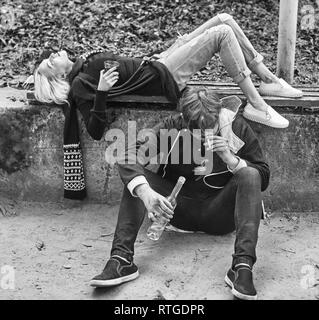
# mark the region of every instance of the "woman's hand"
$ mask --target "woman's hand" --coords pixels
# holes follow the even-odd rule
[[[208,133],[206,136],[206,142],[203,144],[206,146],[207,150],[211,150],[212,152],[216,152],[218,155],[223,161],[225,163],[231,168],[229,169],[235,168],[239,161],[231,151],[228,144],[228,140],[226,138]]]
[[[162,217],[168,221],[172,218],[174,213],[173,208],[171,204],[165,197],[153,190],[150,186],[146,184],[141,185],[137,186],[135,192],[143,202],[145,206],[148,213],[148,218],[154,221]]]
[[[109,91],[112,86],[118,81],[119,77],[119,73],[116,71],[115,71],[117,67],[114,67],[106,71],[104,69],[100,71],[100,77],[97,90],[101,91],[105,91],[105,92]]]

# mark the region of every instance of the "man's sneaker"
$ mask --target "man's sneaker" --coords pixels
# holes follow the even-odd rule
[[[294,88],[290,85],[284,80],[280,78],[278,82],[276,83],[269,83],[261,82],[259,89],[259,93],[262,95],[269,96],[273,96],[291,98],[299,98],[303,96],[303,92],[301,90],[297,89]]]
[[[94,287],[106,287],[118,285],[123,283],[129,281],[136,279],[139,275],[138,269],[136,265],[132,262],[130,262],[123,258],[119,256],[112,256],[108,261],[102,273],[96,276],[90,281],[90,285]]]
[[[283,117],[270,106],[268,105],[267,111],[262,111],[258,110],[255,108],[249,103],[248,102],[244,109],[243,114],[243,115],[246,119],[266,125],[275,128],[285,128],[289,126],[289,121]]]
[[[227,285],[231,288],[231,291],[236,298],[243,300],[257,300],[257,293],[254,286],[253,281],[252,269],[249,265],[244,263],[241,263],[229,269],[225,277],[225,281]]]

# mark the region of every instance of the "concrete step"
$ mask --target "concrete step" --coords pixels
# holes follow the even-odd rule
[[[63,197],[63,161],[62,140],[64,117],[61,107],[51,106],[31,105],[27,103],[25,91],[8,88],[2,88],[0,92],[0,193],[20,200],[49,201],[61,201]],[[265,155],[270,165],[272,173],[270,187],[265,193],[265,203],[267,208],[271,210],[304,211],[319,211],[319,113],[301,113],[293,109],[279,108],[278,109],[290,122],[289,128],[281,130],[271,128],[251,122],[252,127],[258,136],[265,151]],[[123,187],[116,169],[105,162],[105,151],[110,143],[106,141],[93,141],[88,135],[81,120],[81,136],[89,201],[114,204],[119,201],[121,192]],[[176,111],[155,104],[143,105],[139,108],[123,107],[110,108],[108,113],[117,119],[108,128],[120,128],[126,132],[128,120],[137,121],[137,130],[147,127],[151,127],[168,115]]]
[[[305,95],[301,98],[296,99],[292,98],[283,98],[271,96],[264,97],[264,100],[270,105],[274,107],[293,107],[310,112],[319,112],[319,87],[294,86],[302,90]],[[196,87],[206,88],[215,92],[221,97],[236,95],[244,101],[247,101],[241,90],[236,84],[228,83],[219,83],[204,81],[197,81],[195,82],[188,82],[189,86]],[[171,105],[171,103],[165,96],[151,96],[129,95],[122,95],[117,97],[109,98],[108,101],[123,103],[147,103],[167,105]],[[27,91],[27,98],[30,104],[38,104],[34,96],[33,91]]]

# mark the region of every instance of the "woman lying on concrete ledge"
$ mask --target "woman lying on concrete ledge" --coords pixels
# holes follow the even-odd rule
[[[80,57],[73,62],[68,57],[65,51],[54,53],[46,53],[46,57],[36,68],[34,73],[35,95],[40,102],[53,102],[59,104],[69,103],[69,105],[79,109],[83,116],[89,133],[94,139],[101,139],[106,125],[106,104],[107,96],[112,97],[124,94],[155,95],[164,95],[173,102],[177,101],[190,78],[205,65],[212,58],[215,53],[219,53],[228,73],[239,86],[248,100],[243,115],[248,119],[275,128],[285,128],[289,125],[288,121],[280,115],[264,101],[261,95],[267,95],[298,98],[302,96],[302,91],[293,88],[282,79],[277,78],[263,63],[263,58],[253,47],[242,30],[230,15],[223,13],[212,18],[194,31],[181,37],[167,50],[146,60],[123,57],[99,50],[88,53]],[[262,80],[258,93],[252,82],[250,76],[251,72],[257,74]],[[119,61],[119,68],[114,67],[104,71],[104,61],[108,59]]]

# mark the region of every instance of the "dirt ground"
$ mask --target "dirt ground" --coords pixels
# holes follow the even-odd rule
[[[71,203],[64,204],[14,203],[5,216],[4,206],[10,203],[2,200],[0,214],[0,285],[0,299],[161,299],[233,299],[230,291],[224,283],[224,275],[230,265],[234,239],[234,234],[223,236],[211,236],[203,234],[185,234],[165,232],[160,242],[153,242],[145,237],[147,218],[137,238],[136,246],[135,263],[139,266],[140,276],[137,280],[110,289],[94,289],[87,284],[91,278],[101,271],[108,257],[112,242],[118,207],[108,207],[107,205],[83,203],[75,205]],[[319,252],[319,213],[275,213],[272,217],[269,225],[261,224],[257,251],[258,259],[254,269],[255,284],[260,299],[319,299]],[[14,289],[3,288],[6,273],[5,264],[15,268]]]

